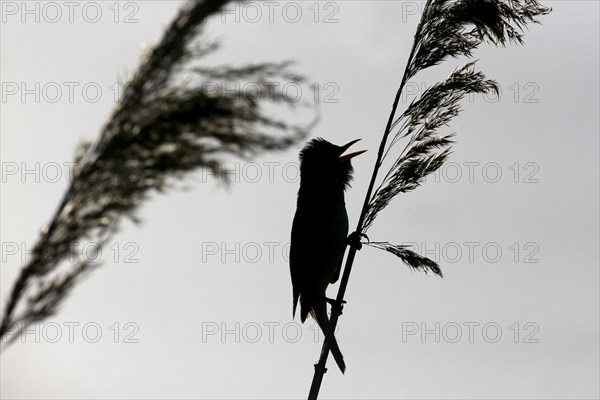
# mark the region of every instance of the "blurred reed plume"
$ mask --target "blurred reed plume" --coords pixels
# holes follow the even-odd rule
[[[152,190],[165,191],[171,181],[199,168],[206,168],[226,180],[227,175],[220,167],[227,156],[250,158],[267,151],[283,150],[304,139],[312,124],[296,125],[271,117],[265,107],[300,105],[279,90],[281,81],[301,82],[303,78],[289,71],[289,63],[264,63],[240,66],[200,67],[197,62],[217,47],[214,43],[205,44],[205,39],[200,40],[200,29],[210,16],[217,13],[228,0],[197,0],[186,4],[172,22],[157,45],[146,54],[139,67],[126,84],[122,98],[95,141],[82,143],[76,151],[73,175],[63,199],[48,225],[43,228],[30,260],[21,270],[6,305],[0,328],[0,339],[11,333],[8,343],[27,325],[53,315],[78,281],[98,265],[77,255],[73,243],[92,239],[102,245],[116,232],[123,217],[128,217],[135,221],[135,210],[145,201]],[[253,88],[270,95],[262,97],[239,88],[245,85],[228,85],[227,94],[215,92],[206,82],[229,83],[252,82]],[[59,270],[60,265],[73,258],[75,262]]]

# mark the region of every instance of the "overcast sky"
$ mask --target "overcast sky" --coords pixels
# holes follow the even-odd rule
[[[544,1],[555,10],[526,32],[525,45],[499,49],[484,45],[475,55],[478,67],[499,83],[503,94],[499,100],[474,95],[463,102],[464,111],[447,130],[459,134],[449,163],[417,190],[399,197],[378,217],[369,233],[370,239],[411,244],[420,252],[440,262],[445,279],[413,273],[392,255],[367,247],[357,255],[337,336],[348,367],[344,376],[331,363],[320,393],[328,398],[599,398],[599,6],[597,1]],[[137,212],[143,223],[137,227],[127,220],[99,257],[103,265],[77,287],[56,316],[32,328],[1,355],[2,398],[305,398],[323,340],[312,322],[303,325],[291,318],[292,296],[287,251],[298,186],[297,146],[285,152],[265,155],[254,162],[228,162],[237,182],[226,190],[204,171],[194,173],[166,194],[156,194]],[[88,2],[1,2],[1,159],[2,311],[20,268],[65,191],[75,147],[83,139],[94,139],[115,103],[119,78],[134,70],[145,47],[155,42],[182,3],[178,1]],[[321,121],[311,134],[341,144],[362,137],[357,149],[370,150],[354,160],[355,178],[346,198],[351,226],[355,226],[393,97],[401,78],[423,2],[381,1],[255,2],[211,19],[203,35],[222,44],[210,63],[296,60],[295,70],[309,77],[298,98],[320,106]],[[467,60],[451,60],[409,83],[403,105],[414,99],[432,79],[443,77]]]

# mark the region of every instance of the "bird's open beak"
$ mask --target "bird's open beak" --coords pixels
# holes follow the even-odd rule
[[[341,147],[341,152],[340,159],[345,160],[349,160],[356,156],[357,156],[367,151],[368,150],[363,150],[347,154],[343,154],[347,149],[355,143],[361,140],[362,139],[357,139],[352,141]]]

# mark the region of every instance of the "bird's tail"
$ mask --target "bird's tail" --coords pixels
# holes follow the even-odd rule
[[[320,300],[313,303],[310,312],[311,316],[315,319],[324,334],[326,343],[331,351],[333,357],[341,371],[344,374],[346,367],[343,356],[340,350],[336,339],[333,332],[330,328],[329,319],[327,315],[327,304],[325,300]]]

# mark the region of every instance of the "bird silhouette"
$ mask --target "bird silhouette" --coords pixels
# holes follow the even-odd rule
[[[337,146],[321,138],[316,138],[307,143],[300,153],[300,187],[297,200],[297,208],[292,225],[290,255],[290,268],[293,291],[293,317],[300,302],[300,318],[303,323],[309,314],[314,318],[324,334],[327,343],[338,366],[343,373],[346,369],[343,357],[329,323],[327,308],[328,302],[335,306],[335,301],[326,297],[326,290],[329,284],[336,282],[339,278],[348,232],[348,220],[344,198],[344,193],[352,178],[353,169],[351,163],[352,158],[364,152],[360,151],[344,155],[345,151],[360,139],[354,140],[343,146]]]

